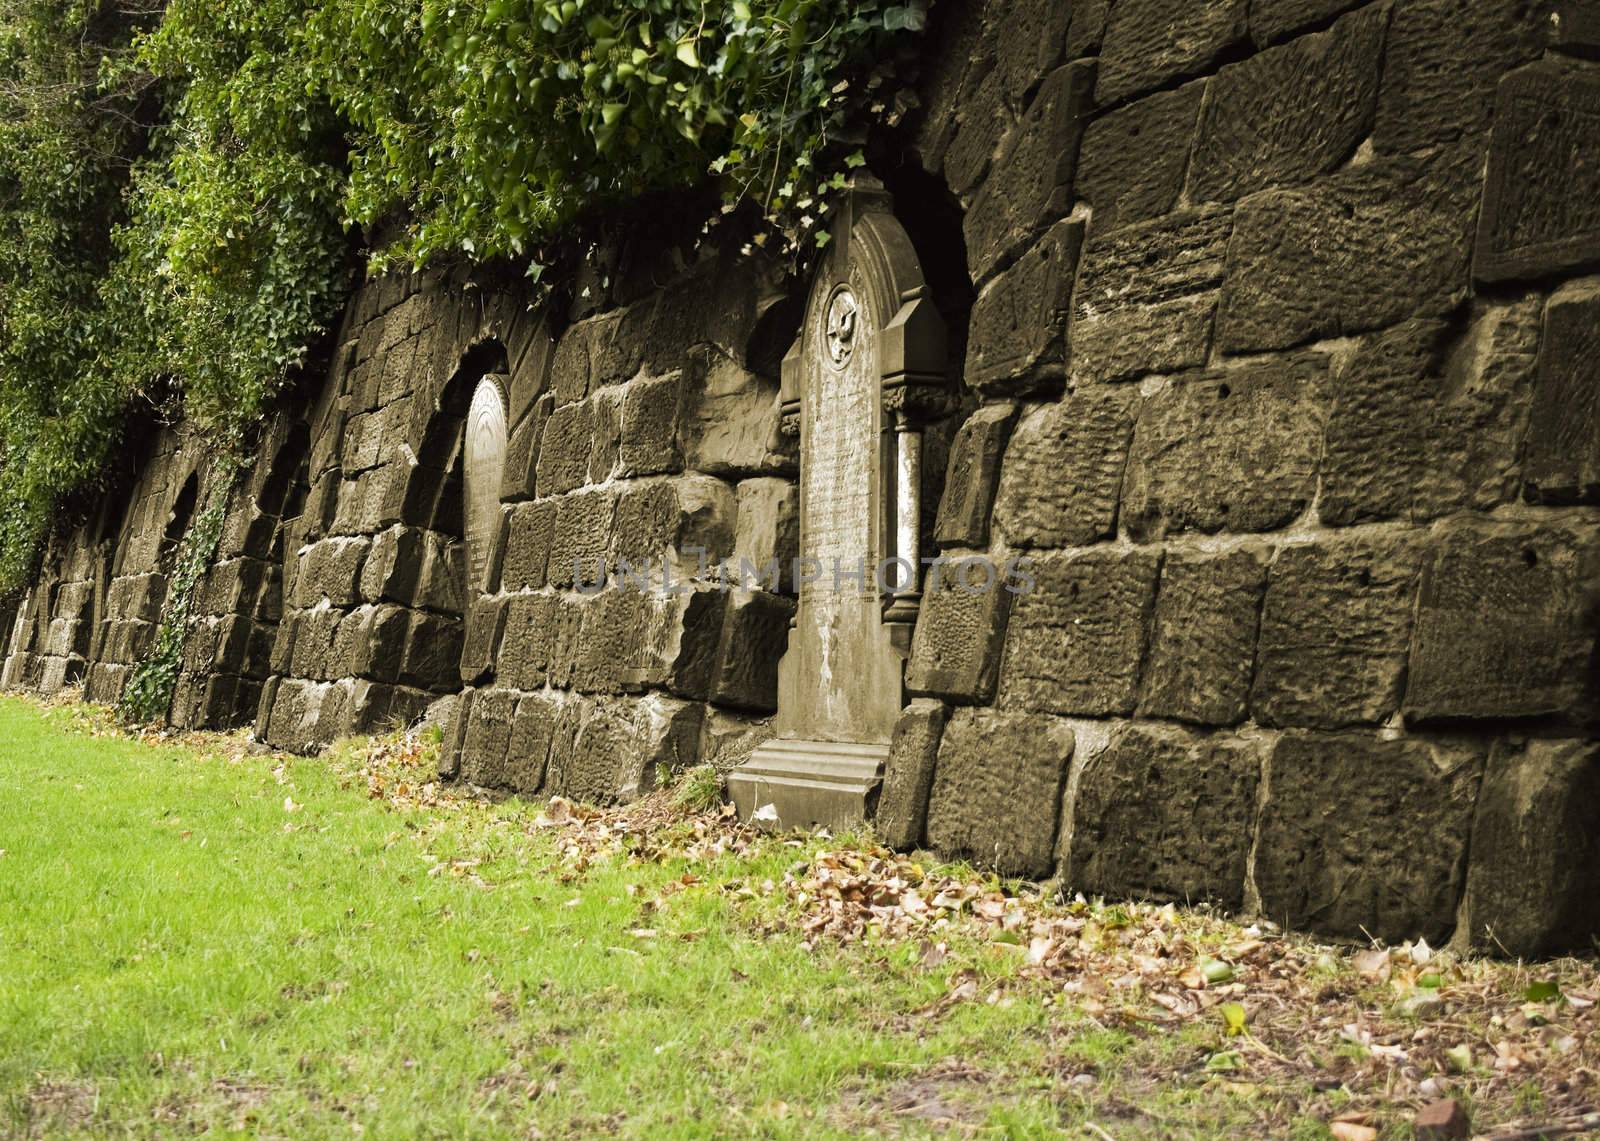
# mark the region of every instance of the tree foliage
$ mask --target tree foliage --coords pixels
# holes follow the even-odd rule
[[[230,449],[333,320],[362,267],[420,266],[441,258],[513,258],[540,272],[543,247],[605,204],[715,178],[729,201],[756,199],[784,241],[811,243],[843,166],[860,160],[841,140],[877,110],[864,77],[897,37],[922,27],[923,0],[173,0],[0,0],[0,153],[0,591],[21,583],[61,494],[93,484],[135,401],[178,396],[188,419]]]

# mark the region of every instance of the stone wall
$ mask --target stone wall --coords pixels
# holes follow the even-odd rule
[[[1600,753],[1595,744],[1595,603],[1600,574],[1598,280],[1579,275],[1596,264],[1600,74],[1548,6],[1425,0],[1118,0],[1064,8],[992,3],[951,33],[969,64],[956,97],[924,127],[921,148],[965,201],[967,248],[979,289],[966,375],[987,402],[959,436],[945,515],[976,521],[993,501],[992,524],[939,527],[949,556],[1031,554],[1037,589],[1011,598],[947,590],[930,596],[907,677],[912,703],[896,740],[879,825],[901,844],[928,843],[1088,892],[1216,902],[1339,936],[1446,939],[1457,927],[1480,946],[1530,953],[1579,944],[1600,925]]]
[[[1214,902],[1334,936],[1448,939],[1529,955],[1580,945],[1600,928],[1600,772],[1594,663],[1600,547],[1600,276],[1600,65],[1571,4],[1469,0],[944,0],[884,172],[965,356],[950,432],[931,433],[926,555],[1031,559],[1032,590],[967,593],[948,572],[927,583],[875,826],[896,846],[926,845],[1092,893]],[[632,232],[595,250],[567,304],[530,309],[525,282],[434,273],[371,282],[350,303],[324,383],[265,427],[254,464],[232,492],[218,559],[197,591],[171,717],[180,725],[244,725],[275,746],[304,750],[433,712],[446,726],[446,774],[485,787],[602,800],[637,795],[665,768],[737,764],[770,732],[794,583],[732,590],[691,552],[762,565],[797,553],[796,451],[780,430],[778,360],[796,333],[804,286],[738,249]],[[207,483],[197,448],[172,430],[154,440],[118,519],[63,529],[12,623],[3,681],[48,690],[85,677],[90,697],[112,701],[154,636],[188,476]],[[483,382],[503,394],[504,454],[474,469],[467,417]],[[493,470],[501,519],[492,540],[471,539],[464,494]],[[620,560],[652,564],[652,589],[617,589]],[[592,593],[573,559],[609,562],[613,588]]]

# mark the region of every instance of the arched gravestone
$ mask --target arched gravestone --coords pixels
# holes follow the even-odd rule
[[[947,410],[946,330],[931,300],[919,261],[883,190],[876,183],[854,187],[811,289],[801,335],[782,366],[785,430],[800,436],[800,601],[779,675],[777,734],[729,777],[732,794],[744,818],[770,804],[782,825],[843,827],[861,821],[881,779],[893,729],[904,704],[903,669],[918,609],[921,427],[929,417]]]
[[[464,526],[472,590],[486,590],[490,556],[498,535],[501,519],[500,496],[508,445],[506,392],[500,377],[487,375],[480,379],[473,393],[465,427],[463,474],[464,486]]]

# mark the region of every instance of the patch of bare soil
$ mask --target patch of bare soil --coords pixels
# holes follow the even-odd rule
[[[40,1078],[29,1087],[16,1107],[19,1120],[13,1120],[19,1141],[85,1131],[94,1119],[98,1104],[98,1090],[94,1085],[82,1081],[52,1080]]]

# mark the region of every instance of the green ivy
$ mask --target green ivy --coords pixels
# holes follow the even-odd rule
[[[165,8],[124,8],[110,0],[0,0],[0,122],[0,593],[21,586],[62,494],[92,488],[133,407],[182,400],[184,414],[228,453],[333,322],[360,271],[450,259],[515,259],[540,274],[550,245],[599,209],[651,192],[716,181],[729,205],[754,200],[769,225],[755,240],[804,250],[824,242],[829,201],[860,154],[853,142],[890,104],[882,84],[895,43],[922,28],[927,0],[171,0]]]
[[[227,500],[232,489],[231,464],[213,469],[208,503],[195,519],[182,539],[163,607],[154,647],[147,658],[136,666],[129,677],[117,707],[118,717],[127,722],[145,723],[163,720],[168,716],[181,666],[195,589],[210,566],[218,548],[226,516]]]

